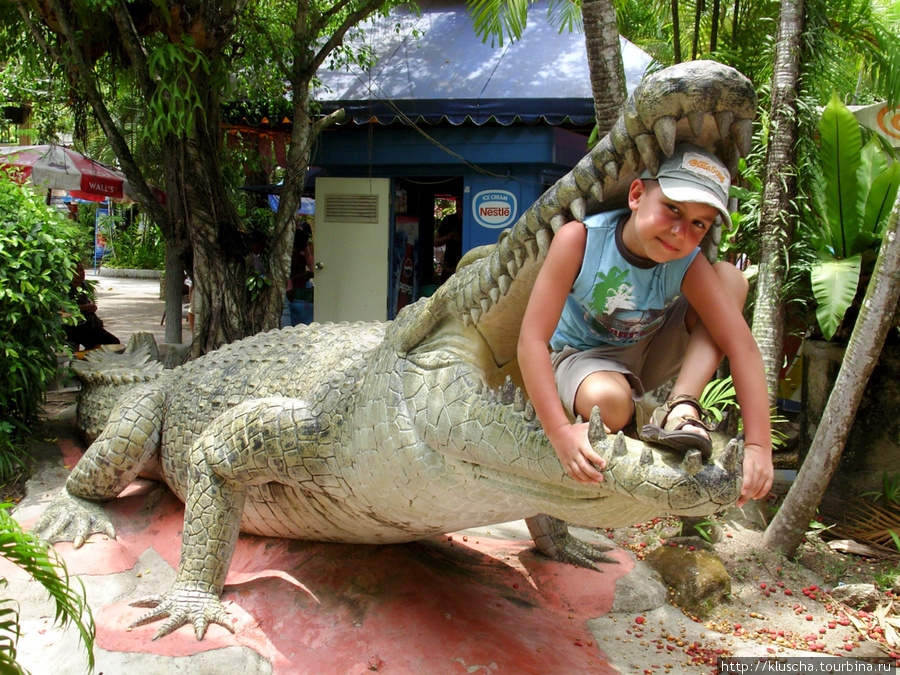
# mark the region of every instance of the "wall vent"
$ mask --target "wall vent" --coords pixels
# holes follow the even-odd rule
[[[379,198],[377,194],[338,194],[326,194],[324,200],[324,222],[336,222],[378,224],[378,206]]]

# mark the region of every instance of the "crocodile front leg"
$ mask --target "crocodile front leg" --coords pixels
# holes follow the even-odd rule
[[[193,624],[197,639],[202,640],[210,623],[216,623],[233,632],[233,626],[219,600],[237,540],[246,491],[245,485],[226,480],[214,473],[206,456],[216,453],[222,439],[207,433],[191,450],[190,486],[185,506],[185,523],[182,538],[182,549],[179,567],[174,585],[168,592],[134,601],[131,606],[155,608],[134,622],[132,626],[143,625],[165,617],[170,617],[153,637],[154,641],[189,623]]]
[[[152,639],[158,639],[189,623],[194,626],[197,639],[202,640],[209,625],[214,622],[233,632],[233,626],[219,600],[238,538],[247,486],[275,481],[287,484],[299,484],[310,476],[302,464],[311,457],[306,450],[321,443],[323,439],[322,427],[303,402],[284,398],[269,398],[245,402],[222,414],[211,424],[191,449],[189,479],[180,563],[173,587],[167,592],[134,601],[131,606],[154,608],[131,625],[138,626],[169,617]]]
[[[108,501],[119,495],[147,465],[158,450],[163,422],[166,396],[164,388],[154,383],[136,390],[115,407],[105,428],[72,471],[64,488],[35,524],[32,532],[49,542],[71,541],[77,549],[94,533],[103,533],[115,539],[115,528],[97,502]]]

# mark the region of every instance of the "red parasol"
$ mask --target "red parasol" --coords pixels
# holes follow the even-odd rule
[[[72,197],[93,201],[102,201],[108,198],[119,200],[125,200],[126,180],[123,173],[85,156],[71,149],[56,145],[0,146],[0,169],[16,182],[22,184],[29,182],[38,188],[68,191]]]

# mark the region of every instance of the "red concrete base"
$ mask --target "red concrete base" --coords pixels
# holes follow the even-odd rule
[[[184,627],[155,642],[151,640],[161,622],[130,629],[128,625],[149,610],[122,604],[94,608],[98,646],[106,650],[182,656],[233,645],[247,646],[271,661],[275,673],[474,673],[615,673],[586,627],[586,621],[611,611],[616,580],[634,567],[627,553],[617,548],[610,553],[620,564],[603,566],[604,574],[549,561],[532,550],[529,542],[500,540],[455,534],[407,545],[375,546],[329,544],[240,536],[222,600],[234,620],[235,634],[213,625],[202,642],[195,641],[193,627]],[[177,570],[184,506],[164,487],[145,481],[136,483],[106,509],[118,531],[117,541],[95,536],[78,551],[68,544],[56,545],[72,575],[106,575],[132,569],[141,555],[151,547]],[[3,565],[0,575],[17,576],[11,566]]]

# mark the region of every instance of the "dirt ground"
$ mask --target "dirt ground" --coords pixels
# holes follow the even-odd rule
[[[622,669],[622,673],[715,673],[716,658],[748,655],[747,642],[765,646],[765,653],[777,656],[811,656],[810,652],[845,657],[892,657],[900,667],[900,657],[895,630],[900,619],[900,598],[893,597],[900,561],[896,556],[877,559],[841,553],[832,549],[816,531],[810,532],[793,562],[762,547],[764,521],[751,522],[733,512],[713,519],[722,537],[713,547],[731,577],[731,599],[702,617],[686,611],[673,626],[671,613],[651,612],[630,616],[632,637],[613,637],[614,641],[631,639],[637,649],[632,670]],[[617,545],[631,550],[640,561],[655,547],[669,545],[668,540],[681,534],[681,522],[675,517],[664,517],[633,527],[605,531]],[[831,598],[830,590],[841,584],[875,584],[881,591],[880,609],[872,612],[856,611]],[[754,649],[753,656],[761,655],[761,649]],[[772,503],[759,512],[771,511]],[[658,656],[647,661],[648,653]],[[894,645],[884,637],[887,632]]]

